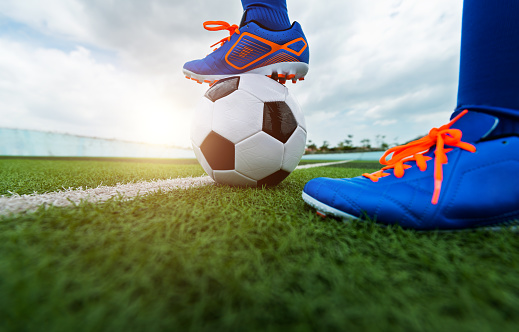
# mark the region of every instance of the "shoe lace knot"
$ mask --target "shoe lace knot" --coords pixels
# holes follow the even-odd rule
[[[449,161],[446,154],[453,149],[444,147],[447,146],[457,147],[470,152],[476,152],[475,146],[469,143],[461,141],[462,135],[462,131],[458,129],[450,129],[451,125],[457,121],[469,111],[465,110],[447,124],[440,127],[431,129],[428,135],[424,137],[406,144],[388,149],[380,159],[381,165],[387,165],[380,170],[371,174],[365,173],[364,176],[376,183],[380,178],[391,175],[383,170],[393,169],[393,174],[398,178],[403,177],[406,169],[413,167],[404,163],[414,161],[421,172],[427,169],[427,161],[432,160],[432,157],[424,155],[432,146],[436,146],[434,153],[434,190],[431,204],[437,204],[439,199],[443,177],[443,165]],[[392,155],[389,161],[387,158],[391,153]]]
[[[203,23],[204,28],[209,31],[213,31],[228,30],[229,32],[229,36],[224,38],[209,47],[213,47],[219,44],[220,44],[221,47],[225,42],[230,41],[231,38],[234,33],[240,34],[239,27],[235,24],[231,25],[227,22],[223,21],[207,21]]]

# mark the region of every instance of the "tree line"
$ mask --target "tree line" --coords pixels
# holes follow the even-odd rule
[[[347,135],[347,138],[341,141],[335,146],[331,146],[329,142],[325,140],[320,147],[310,140],[306,146],[306,153],[333,153],[346,152],[369,151],[380,151],[387,150],[390,146],[385,140],[386,136],[382,135],[376,135],[374,142],[367,138],[360,140],[360,145],[354,145],[353,140],[353,135]],[[394,143],[393,146],[398,144]]]

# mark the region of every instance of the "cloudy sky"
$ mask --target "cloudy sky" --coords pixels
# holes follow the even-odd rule
[[[0,127],[44,130],[90,136],[189,146],[189,124],[198,100],[209,86],[184,79],[181,69],[186,61],[204,56],[210,52],[210,45],[226,36],[227,32],[210,32],[203,29],[202,23],[207,20],[221,20],[239,24],[242,10],[239,0],[7,0],[0,0]],[[288,0],[289,16],[302,24],[310,46],[310,70],[304,82],[286,84],[299,101],[306,116],[309,139],[319,145],[326,139],[333,146],[353,134],[355,144],[368,137],[374,144],[376,135],[384,136],[387,143],[401,143],[427,133],[430,128],[446,123],[456,103],[462,0]]]

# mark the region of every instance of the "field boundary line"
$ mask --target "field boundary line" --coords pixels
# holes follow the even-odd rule
[[[333,162],[319,163],[309,164],[297,166],[296,169],[304,169],[316,167],[328,166],[332,165],[348,163],[348,162],[352,162],[354,160],[345,160],[341,161]]]
[[[138,196],[142,196],[161,191],[165,192],[180,189],[185,189],[203,186],[215,183],[211,177],[207,176],[191,177],[149,181],[136,182],[111,186],[101,186],[94,188],[85,189],[81,188],[73,189],[72,188],[61,191],[38,194],[39,193],[21,195],[17,194],[8,197],[0,196],[0,215],[18,214],[25,212],[32,212],[36,210],[41,206],[47,206],[64,207],[78,204],[83,201],[98,203],[104,202],[114,197],[121,197],[124,199],[130,199]],[[295,169],[304,169],[325,166],[350,162],[351,160],[343,161],[302,165]]]
[[[100,186],[95,188],[85,189],[80,188],[76,189],[67,189],[63,191],[54,192],[39,194],[27,194],[21,195],[17,194],[7,197],[0,196],[0,215],[18,214],[24,212],[31,212],[37,210],[41,205],[49,206],[64,207],[77,204],[82,201],[86,201],[95,203],[104,202],[113,197],[122,197],[128,199],[161,191],[169,191],[177,189],[185,189],[204,186],[215,182],[208,176],[202,176],[150,181],[146,181],[108,186]]]

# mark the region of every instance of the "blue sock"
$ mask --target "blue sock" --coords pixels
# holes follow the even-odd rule
[[[496,134],[519,133],[519,0],[503,0],[499,1],[483,0],[465,0],[463,10],[460,69],[457,109],[468,108],[491,114],[500,118],[500,123],[494,132]]]
[[[288,15],[286,0],[242,0],[242,4],[244,12],[240,26],[244,25],[248,22],[254,20],[264,27],[271,30],[284,30],[290,28],[291,24]]]

